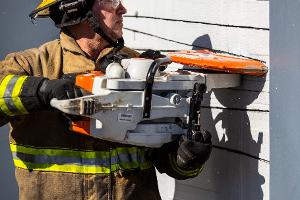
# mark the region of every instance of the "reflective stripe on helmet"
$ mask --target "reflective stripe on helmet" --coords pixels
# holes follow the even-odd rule
[[[23,76],[7,75],[3,80],[0,85],[0,108],[2,112],[10,116],[12,116],[22,114],[26,114],[28,113],[21,100],[19,96],[21,92],[23,84],[28,77],[29,76]]]
[[[153,165],[145,159],[145,151],[136,147],[126,147],[116,148],[109,151],[84,151],[80,150],[58,149],[50,149],[27,147],[19,145],[11,144],[11,149],[15,166],[20,168],[41,171],[53,171],[60,172],[81,173],[85,174],[94,173],[108,173],[120,170],[127,170],[139,168],[140,169],[148,169]]]
[[[54,2],[58,0],[44,0],[35,8],[38,9],[48,6]]]
[[[37,17],[45,17],[49,16],[49,9],[48,9],[49,7],[62,1],[65,1],[63,0],[44,0],[29,14],[30,18],[35,19]]]

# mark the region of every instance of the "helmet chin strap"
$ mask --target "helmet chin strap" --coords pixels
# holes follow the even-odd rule
[[[123,37],[120,38],[115,41],[105,33],[103,29],[101,28],[99,23],[95,16],[93,15],[92,11],[88,11],[86,15],[87,16],[87,20],[90,25],[94,31],[94,32],[98,34],[104,39],[112,46],[119,49],[123,47],[124,47],[124,41]]]

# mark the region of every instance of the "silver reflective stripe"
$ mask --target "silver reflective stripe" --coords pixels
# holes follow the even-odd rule
[[[13,113],[18,113],[20,112],[16,106],[12,98],[13,98],[12,95],[13,90],[17,81],[20,77],[18,76],[13,76],[8,83],[6,87],[6,89],[4,93],[4,101],[9,110]]]
[[[74,157],[58,156],[40,155],[36,155],[28,154],[17,152],[12,152],[13,159],[17,159],[26,162],[44,164],[71,164],[78,165],[97,166],[97,165],[101,166],[105,166],[107,167],[111,165],[123,163],[138,162],[145,162],[145,157],[141,156],[142,159],[138,160],[136,154],[120,154],[117,156],[113,156],[109,161],[109,157],[99,158],[86,158]]]
[[[20,112],[17,108],[12,98],[4,98],[4,101],[7,107],[10,111],[11,112],[15,114],[20,113]]]
[[[105,159],[101,158],[88,158],[72,157],[56,156],[40,155],[36,155],[28,154],[13,152],[13,158],[16,159],[21,160],[25,162],[35,163],[42,164],[57,164],[61,165],[66,164],[82,165],[86,165],[95,166],[93,165],[105,166],[107,167],[111,165],[108,158]]]
[[[135,154],[117,154],[119,155],[115,157],[111,157],[117,160],[119,160],[119,162],[126,163],[130,162],[134,162],[138,161],[136,152]]]
[[[4,96],[2,97],[10,97],[12,96],[12,92],[18,79],[19,79],[19,76],[13,76],[8,83],[6,87],[6,89],[4,93]]]

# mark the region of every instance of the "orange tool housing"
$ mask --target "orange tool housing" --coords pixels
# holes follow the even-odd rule
[[[188,50],[186,51],[172,52],[168,52],[167,55],[171,58],[172,62],[174,62],[186,65],[196,66],[202,69],[217,71],[223,72],[243,74],[258,76],[261,76],[267,73],[268,69],[265,64],[257,60],[250,59],[243,57],[234,56],[229,54],[218,53],[208,50]]]
[[[90,72],[85,74],[81,74],[77,76],[75,81],[76,85],[83,89],[88,91],[92,93],[93,89],[94,78],[98,76],[105,76],[103,75],[105,74],[100,71],[92,71]],[[90,118],[84,117],[80,117],[80,119],[78,120],[73,120],[70,125],[70,130],[83,134],[87,135],[91,135],[90,130]]]

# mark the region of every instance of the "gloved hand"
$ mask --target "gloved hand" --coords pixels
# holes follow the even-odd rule
[[[195,139],[187,139],[186,136],[182,136],[181,141],[180,139],[179,147],[177,151],[177,164],[180,168],[187,169],[193,169],[201,167],[208,159],[212,150],[211,134],[207,131],[206,130],[202,130],[196,134],[201,134],[199,135],[194,135],[194,137],[192,138],[201,138],[201,141],[198,141]]]
[[[162,54],[161,53],[160,51],[148,49],[149,50],[144,51],[146,52],[141,53],[139,57],[142,58],[146,58],[151,59],[155,60],[153,59],[162,58],[166,56]]]
[[[40,85],[40,86],[38,90],[38,96],[40,100],[44,107],[49,108],[50,108],[50,103],[51,99],[56,98],[59,100],[64,99],[68,99],[75,98],[83,96],[82,92],[79,87],[75,86],[74,82],[70,80],[66,79],[58,79],[52,80],[44,79]]]

